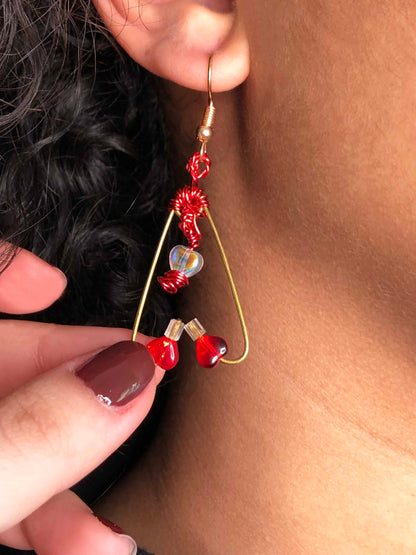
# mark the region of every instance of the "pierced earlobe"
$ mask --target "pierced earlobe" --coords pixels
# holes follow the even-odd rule
[[[187,88],[206,91],[206,59],[215,52],[216,67],[215,92],[229,90],[241,84],[249,73],[249,58],[248,45],[245,32],[232,0],[211,0],[208,5],[203,5],[197,0],[170,0],[159,2],[150,0],[140,3],[136,0],[93,0],[96,8],[108,28],[118,42],[134,60],[153,73]]]

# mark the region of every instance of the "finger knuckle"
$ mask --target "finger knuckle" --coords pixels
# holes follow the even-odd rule
[[[48,356],[51,351],[53,352],[53,347],[56,333],[56,329],[59,327],[55,324],[44,324],[45,330],[43,334],[39,336],[38,340],[35,346],[33,356],[33,364],[37,374],[41,373],[48,369],[49,366],[48,361],[50,357]]]
[[[0,434],[18,456],[27,455],[33,456],[36,452],[47,453],[52,456],[62,452],[63,444],[62,423],[58,417],[52,405],[52,401],[45,395],[37,393],[35,397],[32,392],[24,392],[20,391],[18,395],[14,396],[12,410],[8,410],[8,417],[0,419]]]

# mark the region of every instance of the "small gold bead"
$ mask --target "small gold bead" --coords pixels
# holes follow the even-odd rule
[[[212,130],[210,127],[204,126],[200,126],[197,131],[197,137],[200,141],[205,142],[206,142],[211,139],[212,135]]]

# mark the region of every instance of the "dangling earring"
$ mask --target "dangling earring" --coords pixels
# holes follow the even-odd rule
[[[243,335],[244,347],[241,355],[234,359],[225,359],[228,348],[226,341],[220,337],[208,335],[196,317],[186,325],[179,319],[171,320],[163,336],[150,342],[147,347],[156,364],[166,370],[173,368],[179,359],[177,343],[184,329],[196,343],[196,352],[198,361],[203,367],[211,368],[220,361],[227,364],[236,364],[242,362],[247,356],[249,348],[248,334],[242,310],[227,258],[209,209],[208,199],[199,185],[199,181],[207,176],[210,170],[211,162],[207,154],[207,143],[211,139],[215,114],[215,108],[212,96],[212,55],[208,64],[208,104],[197,132],[197,138],[200,143],[200,150],[191,157],[186,167],[193,183],[180,189],[170,203],[170,212],[156,249],[138,308],[132,332],[132,341],[135,341],[151,282],[169,229],[175,215],[179,217],[179,226],[189,245],[177,245],[171,249],[169,257],[170,270],[157,279],[167,293],[175,294],[179,288],[189,285],[189,279],[203,268],[204,262],[201,254],[195,250],[199,245],[201,234],[197,220],[206,217],[214,234],[229,282]]]

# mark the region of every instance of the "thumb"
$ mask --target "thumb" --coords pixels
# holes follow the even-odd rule
[[[0,403],[0,445],[0,531],[7,529],[21,520],[54,495],[71,486],[98,465],[130,435],[147,414],[153,401],[156,387],[155,366],[147,347],[132,341],[122,341],[93,356],[85,355],[38,376],[5,398]]]

